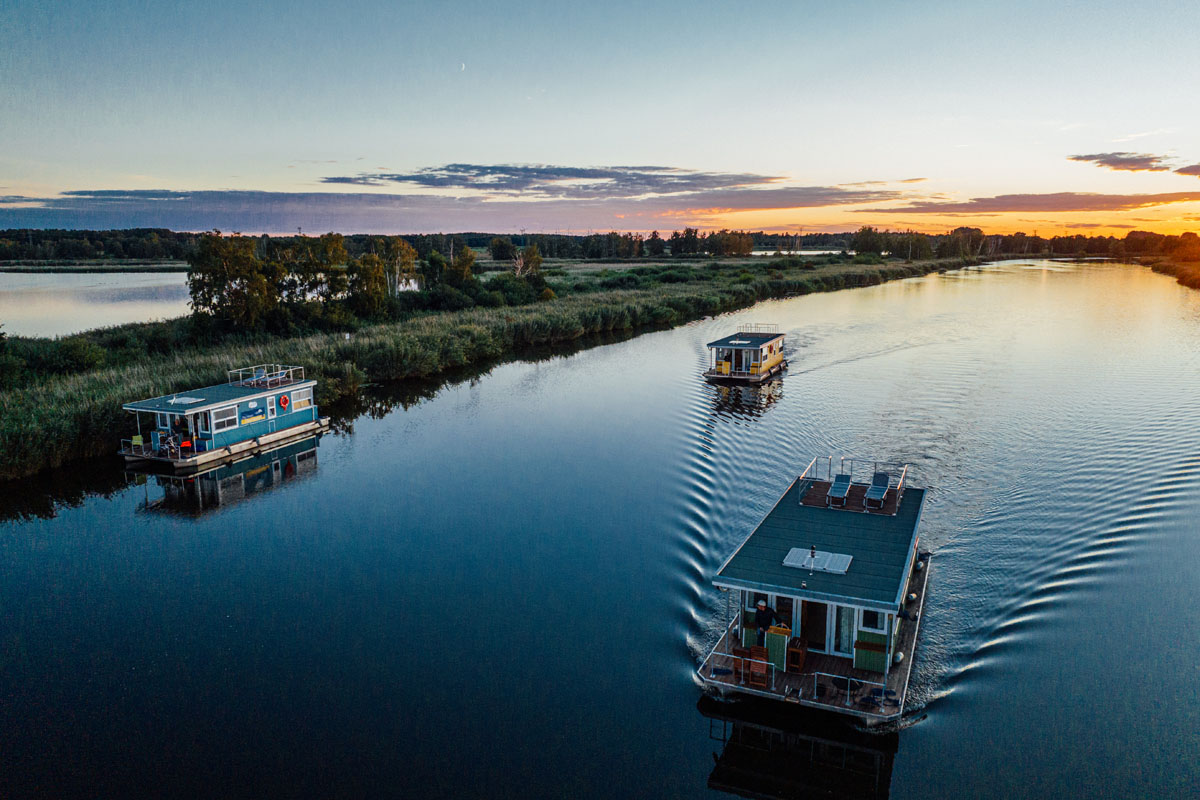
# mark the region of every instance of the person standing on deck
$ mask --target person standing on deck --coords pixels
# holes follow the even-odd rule
[[[767,629],[781,620],[775,610],[769,607],[764,599],[759,599],[756,605],[756,615],[755,619],[758,632],[757,641],[759,646],[764,646]]]

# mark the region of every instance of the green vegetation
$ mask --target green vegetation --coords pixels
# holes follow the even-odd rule
[[[1179,241],[1167,253],[1168,258],[1152,258],[1146,259],[1153,271],[1173,276],[1181,284],[1193,289],[1200,289],[1200,236],[1190,232],[1178,237]]]
[[[99,330],[57,340],[9,338],[0,352],[0,364],[9,363],[5,389],[0,390],[0,478],[20,477],[86,457],[111,454],[132,422],[119,406],[128,401],[222,382],[229,367],[264,362],[299,363],[319,381],[318,402],[327,403],[356,394],[362,384],[428,376],[509,357],[533,346],[575,341],[589,335],[662,327],[746,306],[763,299],[869,285],[963,265],[961,260],[861,265],[844,256],[716,261],[688,266],[669,263],[619,270],[566,267],[549,279],[534,270],[540,255],[532,244],[520,252],[519,265],[486,281],[464,280],[466,255],[454,260],[436,258],[412,266],[425,279],[439,278],[439,285],[416,292],[383,293],[385,320],[361,320],[352,309],[380,294],[380,265],[371,259],[347,266],[345,284],[328,282],[335,269],[324,261],[337,245],[332,239],[291,261],[300,272],[280,278],[277,262],[259,261],[259,273],[236,236],[211,242],[195,262],[199,301],[222,315],[203,311],[192,318]],[[299,333],[269,327],[271,313],[311,326]],[[292,294],[278,297],[261,293],[263,283],[285,287]],[[254,330],[233,327],[233,317],[263,324]],[[250,297],[240,309],[228,304],[244,296]],[[385,285],[389,262],[380,255]],[[454,309],[451,301],[471,304]]]

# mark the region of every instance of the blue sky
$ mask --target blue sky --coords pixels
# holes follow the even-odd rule
[[[164,225],[193,228],[392,230],[661,228],[698,225],[819,230],[870,224],[928,229],[975,223],[996,230],[1200,229],[1200,176],[1175,171],[1200,163],[1200,108],[1191,96],[1200,81],[1200,60],[1194,40],[1200,4],[888,3],[607,3],[574,10],[561,3],[79,3],[15,0],[0,18],[0,225]],[[642,195],[574,176],[572,170],[625,166],[674,168],[678,175],[754,176],[740,186],[732,178],[697,191],[650,185]],[[428,186],[412,178],[451,164],[487,170],[517,164],[555,167],[541,184],[514,190],[477,181]],[[1166,169],[1111,168],[1114,153],[1159,158]],[[593,186],[586,198],[559,188]]]

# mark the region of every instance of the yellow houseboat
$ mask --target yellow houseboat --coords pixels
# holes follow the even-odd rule
[[[739,326],[738,332],[709,343],[709,367],[703,375],[712,382],[724,382],[761,383],[787,367],[783,352],[784,336],[774,324],[750,324]]]

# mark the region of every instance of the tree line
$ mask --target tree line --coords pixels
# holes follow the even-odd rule
[[[1174,236],[1134,230],[1122,237],[1074,235],[1046,237],[1019,232],[1012,234],[986,234],[979,228],[961,227],[944,234],[881,230],[866,225],[855,232],[825,233],[754,232],[724,230],[705,232],[690,227],[664,235],[610,231],[605,233],[500,235],[480,232],[423,234],[383,237],[361,234],[343,235],[341,245],[350,260],[377,253],[379,239],[401,239],[415,251],[417,259],[427,261],[436,253],[450,260],[465,250],[486,251],[503,269],[521,249],[535,245],[542,257],[555,259],[630,260],[672,257],[745,256],[756,250],[787,254],[805,249],[850,250],[862,254],[888,255],[913,260],[937,257],[974,257],[999,254],[1126,257],[1163,256],[1188,259],[1194,250],[1195,233]],[[0,261],[74,259],[187,259],[194,255],[204,234],[155,229],[91,231],[14,229],[0,231]],[[258,242],[258,248],[303,251],[312,237],[300,235],[268,236],[244,237]]]
[[[540,273],[542,258],[534,244],[515,252],[508,270],[484,282],[475,275],[476,250],[446,241],[448,255],[431,248],[425,258],[405,237],[371,237],[363,253],[353,256],[343,235],[331,233],[316,237],[260,237],[226,236],[216,231],[199,236],[194,251],[186,257],[190,267],[188,283],[194,317],[202,322],[247,330],[267,330],[278,333],[295,333],[307,330],[338,329],[360,322],[395,318],[416,310],[455,310],[477,306],[521,305],[554,297]]]
[[[980,228],[960,227],[946,234],[934,235],[910,231],[883,231],[864,225],[849,238],[848,247],[858,254],[888,255],[909,260],[932,258],[964,258],[1004,254],[1010,255],[1130,258],[1135,257],[1164,256],[1183,261],[1200,261],[1200,237],[1190,232],[1177,236],[1132,230],[1122,238],[1111,236],[1064,235],[1046,238],[1021,232],[1010,234],[985,234]]]

